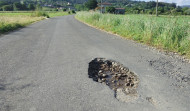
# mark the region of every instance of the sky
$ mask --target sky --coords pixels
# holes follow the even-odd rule
[[[190,5],[190,0],[159,0],[157,1],[163,2],[173,3],[177,3],[177,5]],[[139,0],[142,1],[155,1],[157,0]]]

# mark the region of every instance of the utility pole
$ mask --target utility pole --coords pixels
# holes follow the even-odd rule
[[[35,1],[36,7],[37,5],[37,0]]]
[[[101,1],[101,13],[103,13],[102,10],[103,12],[102,7],[102,0]]]
[[[156,16],[158,16],[158,0],[157,0],[156,7]]]

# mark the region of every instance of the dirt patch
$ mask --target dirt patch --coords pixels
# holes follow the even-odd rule
[[[128,69],[128,68],[123,66],[123,65],[118,62],[111,60],[107,60],[103,58],[96,58],[90,62],[88,72],[89,78],[91,78],[95,81],[101,83],[103,83],[109,86],[115,93],[115,97],[119,100],[124,102],[128,102],[134,100],[138,98],[138,95],[136,89],[138,86],[139,80],[136,74]]]

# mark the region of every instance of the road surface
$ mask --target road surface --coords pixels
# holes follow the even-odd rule
[[[147,49],[148,47],[122,38],[90,27],[76,20],[73,15],[52,18],[36,23],[19,30],[0,36],[0,111],[190,111],[190,65],[177,59],[165,55],[154,50]],[[139,95],[138,99],[127,103],[119,101],[114,97],[114,92],[107,86],[103,84],[95,82],[92,79],[88,78],[88,62],[97,57],[101,57],[118,61],[137,74],[140,80],[139,86],[137,89]]]

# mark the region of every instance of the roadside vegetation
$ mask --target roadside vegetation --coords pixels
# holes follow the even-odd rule
[[[106,0],[107,2],[111,4],[112,5],[106,6],[106,12],[109,13],[114,13],[118,12],[115,10],[118,8],[122,8],[126,14],[146,14],[155,15],[156,13],[156,2],[154,1],[144,2],[146,1],[128,0]],[[157,11],[159,15],[175,15],[173,16],[180,15],[190,15],[190,6],[177,6],[177,4],[176,3],[172,3],[158,2],[158,11]],[[84,11],[93,10],[97,11],[98,9],[100,12],[101,6],[97,4],[99,3],[100,5],[100,0],[88,0],[88,1],[82,4],[75,4],[75,7],[77,11]],[[99,2],[96,2],[97,1]]]
[[[41,17],[31,16],[31,13],[0,13],[0,34],[10,31],[15,30],[15,29],[23,27],[34,22],[44,19],[44,17]]]
[[[8,12],[0,12],[0,34],[7,32],[12,31],[16,29],[20,28],[35,22],[38,21],[42,20],[46,18],[60,16],[68,15],[68,13],[66,12],[55,12],[51,11],[53,12],[37,11],[15,11],[11,12],[7,11]]]
[[[189,57],[190,57],[190,16],[160,16],[158,17],[150,15],[135,14],[127,15],[102,14],[101,14],[97,12],[78,12],[76,16],[77,19],[104,30],[120,35],[129,39],[132,39],[142,43],[145,43],[152,46],[169,51],[172,51],[180,53],[181,55],[185,55]]]
[[[47,12],[47,13],[49,16],[50,17],[62,16],[69,15],[69,13],[67,12],[63,12],[59,11],[61,12]],[[70,14],[72,14],[71,12]]]
[[[37,21],[47,18],[59,16],[62,16],[76,13],[69,4],[67,4],[68,2],[59,1],[59,3],[56,1],[48,1],[26,0],[0,0],[0,34],[20,28]],[[63,5],[68,7],[67,7],[63,9]],[[61,4],[63,4],[62,5],[58,5]]]

